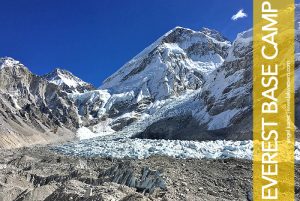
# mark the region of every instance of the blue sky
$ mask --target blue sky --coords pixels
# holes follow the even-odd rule
[[[252,0],[143,0],[25,0],[0,0],[1,9],[0,16],[0,57],[9,56],[21,61],[33,72],[40,75],[51,71],[56,67],[61,67],[70,71],[84,80],[92,83],[97,87],[101,85],[102,81],[118,69],[125,63],[163,34],[176,26],[180,26],[198,30],[202,27],[212,28],[219,31],[228,38],[233,40],[239,32],[246,30],[252,26]],[[230,18],[241,9],[249,16],[234,21]]]

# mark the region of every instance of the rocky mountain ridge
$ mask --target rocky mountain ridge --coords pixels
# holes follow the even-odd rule
[[[1,59],[0,66],[0,105],[1,103],[0,112],[0,139],[0,148],[12,148],[37,143],[49,143],[57,141],[65,140],[74,138],[74,133],[79,126],[77,112],[75,105],[68,99],[68,94],[56,85],[51,83],[39,76],[33,74],[22,64],[20,62],[8,57]]]

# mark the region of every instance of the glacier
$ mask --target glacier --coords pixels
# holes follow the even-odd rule
[[[171,140],[134,139],[118,135],[113,135],[109,136],[104,136],[86,140],[82,140],[52,147],[51,149],[57,152],[72,156],[90,157],[121,158],[144,159],[153,156],[165,156],[183,159],[193,158],[200,159],[206,158],[207,159],[219,159],[234,158],[252,160],[253,148],[253,141],[249,140],[245,141],[228,141],[224,140],[208,141],[193,141]],[[295,160],[298,164],[300,161],[300,142],[295,142]]]

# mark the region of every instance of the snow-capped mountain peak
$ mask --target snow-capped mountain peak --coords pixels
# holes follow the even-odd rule
[[[79,78],[75,76],[71,73],[69,71],[58,68],[57,67],[54,71],[49,74],[48,74],[45,76],[44,77],[50,82],[59,85],[65,84],[71,87],[75,87],[83,83]]]
[[[76,105],[79,107],[79,114],[82,118],[82,122],[91,121],[98,122],[102,119],[107,119],[92,127],[91,130],[97,132],[99,127],[103,128],[102,123],[115,130],[120,130],[135,121],[154,112],[168,102],[181,97],[185,97],[201,88],[213,71],[221,66],[227,56],[227,52],[231,45],[231,42],[226,40],[218,32],[207,29],[203,31],[195,31],[191,29],[180,27],[176,27],[162,36],[123,66],[114,74],[104,81],[103,85],[98,90],[72,96]]]
[[[163,99],[173,95],[177,95],[182,93],[189,89],[194,89],[199,88],[204,81],[206,76],[215,69],[222,65],[227,55],[227,50],[231,45],[230,41],[226,41],[222,36],[215,31],[206,29],[206,32],[196,31],[186,28],[180,27],[176,27],[161,37],[151,45],[145,49],[122,67],[114,74],[104,81],[100,89],[108,89],[117,93],[128,91],[134,91],[138,94],[141,89],[147,89],[150,98],[157,99]]]
[[[66,70],[58,68],[55,69],[55,70],[50,73],[47,74],[42,76],[43,78],[47,80],[51,83],[55,84],[62,87],[66,89],[70,89],[74,91],[74,92],[81,91],[79,92],[87,91],[93,88],[91,84],[85,82],[70,72]]]
[[[2,57],[4,58],[0,58],[0,69],[8,67],[9,68],[18,68],[22,67],[25,68],[25,66],[18,61],[10,57]]]
[[[207,40],[212,39],[214,43],[224,43],[224,45],[230,45],[231,42],[225,38],[222,34],[215,30],[210,29],[206,28],[203,28],[199,31],[195,31],[191,29],[178,26],[177,26],[163,36],[161,41],[165,43],[175,43],[188,42],[192,44],[195,43],[202,41],[206,41]]]

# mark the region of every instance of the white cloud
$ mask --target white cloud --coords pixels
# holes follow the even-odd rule
[[[235,21],[239,19],[244,18],[248,16],[244,11],[242,8],[241,10],[239,10],[236,14],[231,17],[231,19]]]

